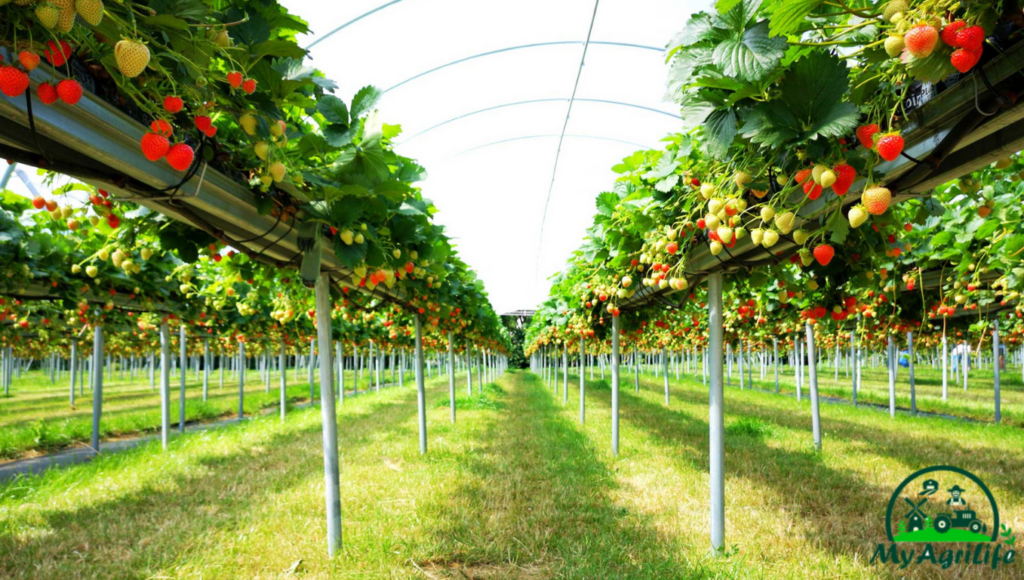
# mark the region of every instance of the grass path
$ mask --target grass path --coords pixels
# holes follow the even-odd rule
[[[900,571],[866,562],[884,534],[883,517],[889,494],[904,476],[925,465],[948,463],[972,470],[984,479],[998,499],[1005,522],[1024,531],[1024,434],[1017,428],[889,415],[845,406],[823,406],[824,452],[812,450],[808,403],[734,388],[726,390],[726,535],[730,554],[724,558],[707,557],[707,393],[697,382],[673,383],[671,405],[663,406],[660,381],[644,378],[640,394],[623,387],[621,455],[610,455],[610,390],[604,381],[588,382],[587,423],[578,425],[578,378],[571,374],[568,406],[531,373],[509,373],[479,396],[459,398],[457,425],[449,424],[446,380],[428,382],[429,455],[418,454],[415,390],[407,387],[347,399],[339,415],[344,549],[335,560],[326,559],[319,409],[295,411],[284,424],[269,416],[240,426],[177,437],[166,454],[155,444],[67,470],[0,486],[0,578],[898,578],[991,578],[990,569]],[[1024,567],[1000,568],[999,578],[1024,578]]]
[[[76,395],[76,406],[69,405],[67,386],[60,383],[54,385],[38,370],[21,380],[9,398],[0,397],[0,461],[16,459],[87,443],[91,440],[92,418],[92,391],[86,388],[83,396]],[[157,432],[161,423],[159,390],[150,386],[144,373],[133,380],[115,378],[104,383],[101,439]],[[206,422],[238,414],[238,378],[229,374],[220,388],[218,373],[211,374],[208,401],[202,401],[202,383],[190,372],[186,378],[186,420]],[[250,370],[246,376],[244,408],[247,416],[279,404],[279,373],[271,373],[270,388],[259,372]],[[305,372],[295,381],[295,372],[288,370],[286,397],[289,403],[308,402],[310,391]],[[170,419],[173,426],[178,427],[180,375],[175,375],[170,382]],[[346,396],[352,392],[354,372],[346,371]],[[358,385],[364,390],[369,386],[365,375]]]

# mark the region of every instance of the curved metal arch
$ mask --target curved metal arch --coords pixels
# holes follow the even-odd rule
[[[509,47],[485,52],[458,59],[433,68],[408,78],[386,89],[385,94],[414,80],[446,68],[472,60],[480,58],[522,49],[564,45],[583,45],[585,41],[552,41],[548,42],[533,43]],[[607,41],[591,41],[590,44],[626,48],[633,48],[663,52],[662,48],[636,44]]]
[[[403,0],[393,0],[360,15],[331,30],[331,31],[321,36],[304,48],[308,51],[316,45],[351,25],[379,11],[396,4]]]
[[[487,143],[463,150],[450,156],[445,159],[450,159],[484,148],[511,142],[531,139],[548,138],[559,138],[560,134],[540,134],[536,135],[529,135],[510,138]],[[607,141],[630,145],[644,149],[649,149],[649,146],[629,141],[595,135],[573,134],[564,134],[568,138],[574,138]]]
[[[478,114],[509,107],[531,104],[559,102],[567,102],[568,98],[545,98],[520,101],[497,105],[477,110],[454,117],[420,131],[406,139],[402,140],[400,144],[407,143],[420,136],[435,129],[450,123]],[[577,98],[576,102],[582,102],[606,104],[634,108],[661,114],[677,119],[681,119],[681,116],[654,108],[635,104],[617,101],[601,99],[587,99]]]

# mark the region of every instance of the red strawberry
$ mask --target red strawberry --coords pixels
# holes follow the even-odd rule
[[[167,138],[155,132],[149,132],[144,135],[141,140],[141,149],[147,159],[151,161],[157,161],[165,156],[170,148],[170,144]]]
[[[975,52],[969,51],[963,48],[959,48],[953,52],[950,58],[951,65],[961,73],[966,73],[976,65],[980,59],[981,55],[981,51]]]
[[[888,134],[879,139],[877,146],[877,151],[882,158],[887,161],[893,161],[899,156],[903,149],[904,145],[904,139],[898,134]]]
[[[922,23],[915,26],[904,35],[904,39],[906,50],[912,55],[917,58],[924,58],[930,55],[934,49],[938,39],[938,33],[935,28],[927,24]]]
[[[210,117],[204,115],[200,115],[195,117],[194,121],[197,128],[202,132],[207,132],[212,125],[212,121]]]
[[[170,137],[173,132],[172,126],[166,121],[162,119],[158,119],[151,122],[150,126],[152,131],[166,137]]]
[[[816,184],[812,179],[807,179],[803,184],[803,190],[810,200],[815,200],[821,195],[823,188],[820,184]]]
[[[242,84],[243,80],[243,76],[241,72],[235,71],[227,73],[226,77],[229,84],[233,89],[239,88]]]
[[[833,172],[836,176],[836,180],[831,187],[837,195],[842,196],[846,194],[856,178],[856,172],[853,167],[845,163],[839,163],[833,168]]]
[[[871,149],[874,147],[873,136],[881,130],[877,124],[859,126],[856,132],[857,138],[865,148]]]
[[[70,45],[62,39],[59,44],[59,46],[52,41],[48,41],[48,46],[44,51],[44,57],[55,67],[63,66],[67,62],[67,58],[71,56],[72,52]]]
[[[178,143],[170,148],[167,152],[166,158],[171,167],[179,171],[185,171],[190,167],[194,159],[194,151],[189,145],[182,143]]]
[[[960,47],[960,45],[957,41],[957,32],[967,24],[962,20],[957,20],[944,27],[941,32],[941,38],[948,46],[956,48]]]
[[[37,96],[42,103],[46,105],[50,105],[57,101],[59,97],[55,86],[46,81],[37,86]]]
[[[39,55],[29,50],[21,50],[18,55],[18,59],[24,69],[28,71],[34,70],[38,65],[40,61]]]
[[[16,97],[24,94],[30,84],[30,80],[28,74],[21,70],[12,66],[4,66],[0,68],[0,91],[9,97]]]
[[[206,131],[204,131],[205,135],[209,138],[213,138],[217,132],[217,127],[211,125]]]
[[[803,184],[812,173],[812,169],[802,169],[797,172],[795,176],[796,182],[799,184]]]
[[[107,222],[109,226],[113,229],[119,228],[120,223],[119,217],[114,214],[110,214],[107,218]]]
[[[184,104],[182,98],[175,96],[168,96],[164,98],[163,103],[165,110],[172,114],[177,113],[182,110]]]
[[[985,38],[985,33],[982,27],[975,25],[958,30],[956,34],[956,40],[959,47],[972,52],[980,52]]]
[[[56,90],[59,97],[62,101],[69,105],[76,105],[83,95],[83,89],[81,85],[78,81],[71,79],[64,79],[58,83]]]
[[[242,84],[242,88],[247,94],[251,94],[255,92],[257,83],[255,79],[246,79]]]
[[[818,263],[823,266],[827,266],[830,262],[834,255],[834,251],[833,247],[827,244],[822,244],[814,248],[813,255]]]

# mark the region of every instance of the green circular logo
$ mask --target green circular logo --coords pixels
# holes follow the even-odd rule
[[[915,472],[902,481],[893,493],[888,504],[885,521],[887,538],[891,542],[970,542],[997,541],[999,534],[999,513],[995,498],[981,479],[966,470],[952,466],[932,466]],[[943,472],[950,474],[945,481],[967,479],[983,493],[990,507],[993,521],[990,526],[962,493],[970,491],[955,483],[947,488],[939,482]],[[928,474],[937,474],[921,482],[922,490],[912,498],[902,495],[905,489],[919,478]],[[905,515],[897,521],[898,535],[893,535],[893,514],[897,507],[908,509]],[[950,495],[944,503],[932,500],[942,497],[943,492]],[[901,496],[905,505],[898,506]],[[978,498],[968,498],[976,504]],[[990,530],[991,536],[985,536]]]

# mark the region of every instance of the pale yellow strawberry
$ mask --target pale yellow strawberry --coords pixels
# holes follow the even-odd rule
[[[850,209],[848,217],[851,228],[858,228],[866,222],[868,218],[868,214],[865,208],[859,204]]]
[[[76,12],[73,6],[70,7],[60,8],[58,20],[56,28],[57,31],[63,33],[67,33],[71,31],[74,25],[76,17]]]
[[[60,16],[60,9],[55,5],[49,2],[45,2],[38,5],[35,10],[35,14],[40,23],[45,27],[49,29],[52,29],[56,27]]]
[[[793,228],[795,220],[795,214],[791,211],[775,216],[775,224],[776,226],[782,234],[788,234]]]
[[[115,58],[121,73],[130,78],[137,77],[144,71],[150,60],[150,51],[145,45],[139,42],[125,39],[118,42],[115,46]]]
[[[75,5],[75,9],[80,17],[92,26],[98,26],[102,20],[104,7],[102,0],[76,0]]]
[[[244,113],[239,119],[239,123],[241,127],[246,134],[251,136],[256,134],[258,120],[252,113]]]
[[[283,163],[275,161],[269,165],[268,170],[272,177],[275,182],[280,182],[283,180],[286,173],[286,168]]]

